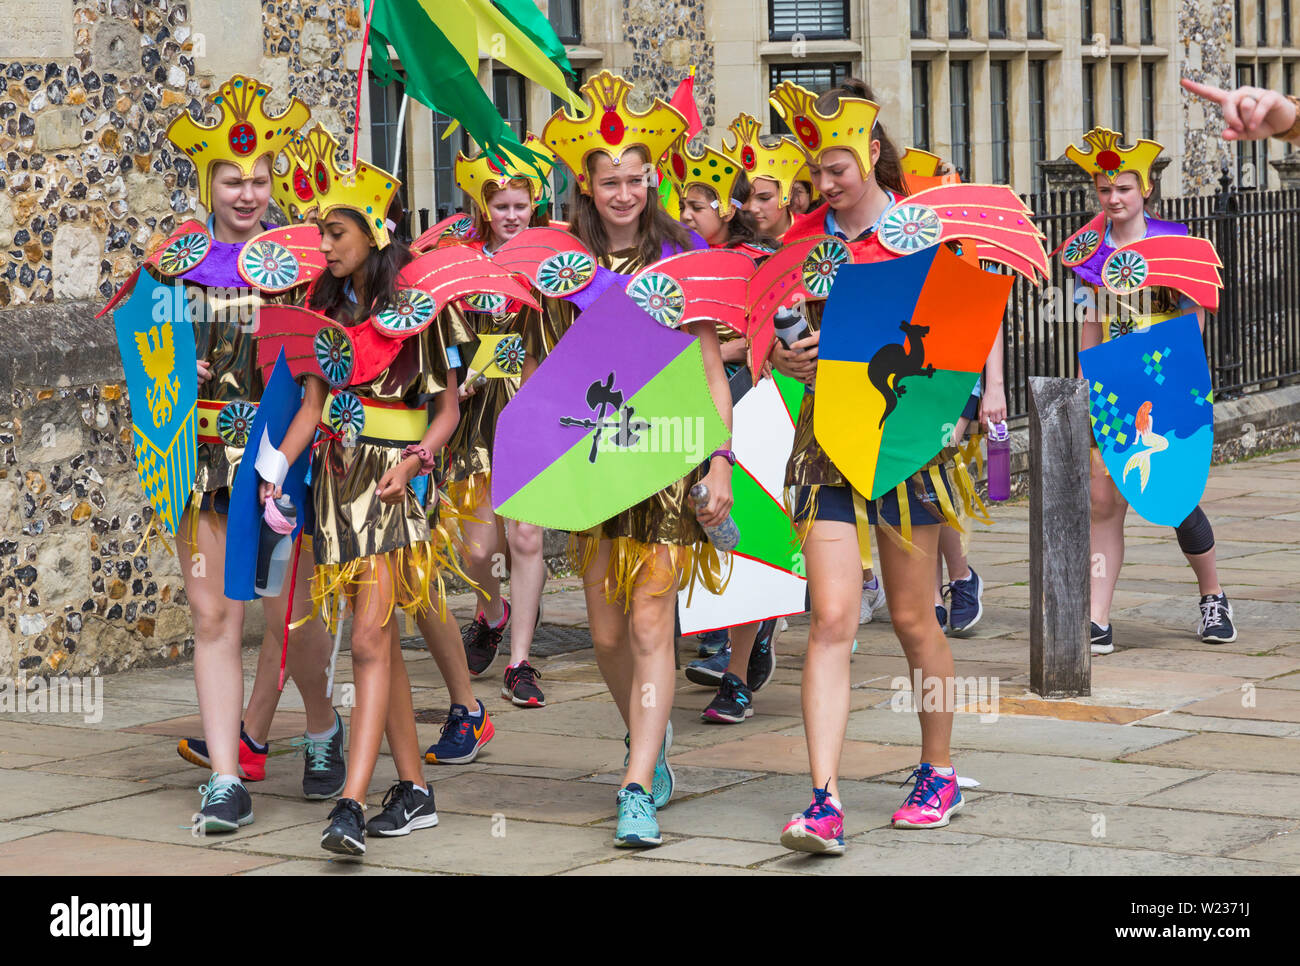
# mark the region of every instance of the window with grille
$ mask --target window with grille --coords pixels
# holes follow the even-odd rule
[[[910,0],[910,8],[911,38],[928,38],[929,27],[928,20],[928,0]]]
[[[969,36],[968,6],[966,0],[949,0],[948,15],[949,37],[954,38],[965,38]]]
[[[520,140],[524,139],[527,130],[526,95],[524,78],[513,70],[497,69],[493,71],[493,102],[502,118]]]
[[[789,41],[797,35],[805,39],[844,39],[850,36],[850,18],[847,0],[769,0],[770,29],[770,39],[774,41]]]
[[[1044,178],[1040,163],[1047,159],[1046,131],[1047,127],[1046,114],[1046,64],[1042,60],[1029,61],[1029,102],[1030,148],[1032,168],[1032,191],[1037,192],[1044,191]]]
[[[1042,0],[1028,0],[1026,26],[1028,39],[1040,39],[1044,38],[1043,17],[1043,7]]]
[[[1083,63],[1082,68],[1082,108],[1084,127],[1085,131],[1091,130],[1097,126],[1096,121],[1095,96],[1096,68],[1094,63]]]
[[[1243,46],[1242,9],[1240,0],[1234,0],[1234,42],[1237,47]]]
[[[574,45],[581,43],[580,0],[549,0],[548,9],[548,18],[558,37],[564,43]]]
[[[1008,64],[1004,61],[991,61],[990,66],[992,174],[992,182],[998,184],[1008,184],[1010,180],[1010,165],[1011,161],[1009,127],[1008,92]]]
[[[1111,127],[1122,134],[1126,132],[1126,104],[1125,67],[1122,63],[1111,65]]]
[[[1151,140],[1155,140],[1155,63],[1143,63],[1141,67],[1142,81],[1142,137]]]
[[[769,73],[770,90],[787,80],[791,81],[818,95],[836,86],[851,74],[851,65],[847,62],[825,63],[775,64],[770,66]],[[769,131],[774,134],[792,134],[773,107],[770,111]]]
[[[1140,44],[1151,45],[1155,44],[1154,31],[1154,25],[1152,0],[1140,0],[1140,25],[1141,35]]]
[[[1081,39],[1084,46],[1092,44],[1095,31],[1095,21],[1093,4],[1092,0],[1082,0],[1080,5],[1081,17]]]
[[[1005,38],[1007,34],[1007,21],[1006,0],[988,0],[988,34],[990,38]]]
[[[929,64],[925,61],[912,63],[912,114],[913,146],[929,151],[931,142],[930,119]]]
[[[1281,7],[1281,20],[1282,38],[1281,42],[1283,47],[1291,47],[1293,40],[1291,20],[1291,4],[1290,0],[1282,0]]]
[[[1258,0],[1257,9],[1257,42],[1259,46],[1267,46],[1268,42],[1268,17],[1267,0]]]
[[[950,65],[950,85],[952,164],[958,168],[964,181],[970,182],[974,180],[974,174],[972,169],[970,131],[970,64],[964,61],[952,61]]]
[[[439,221],[458,211],[466,210],[463,194],[455,182],[454,170],[457,154],[468,149],[463,127],[457,125],[449,136],[447,132],[455,122],[450,117],[433,112],[434,181],[435,221]]]
[[[1111,0],[1110,7],[1110,39],[1112,43],[1123,44],[1125,35],[1124,10],[1124,0]]]
[[[369,81],[369,92],[371,152],[370,161],[377,166],[395,175],[402,184],[398,194],[404,210],[407,206],[405,151],[401,150],[399,122],[400,107],[405,87],[398,81],[384,86],[379,85],[371,73]]]

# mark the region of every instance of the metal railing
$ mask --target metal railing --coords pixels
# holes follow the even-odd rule
[[[1223,263],[1224,286],[1218,312],[1207,313],[1204,340],[1216,398],[1230,398],[1300,378],[1300,189],[1265,191],[1235,189],[1225,175],[1216,194],[1163,199],[1157,216],[1187,224],[1191,233],[1212,240]],[[1009,416],[1022,420],[1028,413],[1028,376],[1076,376],[1080,328],[1072,300],[1074,275],[1061,265],[1059,255],[1051,259],[1050,279],[1041,290],[1017,277],[1003,327],[1006,390]],[[1051,252],[1095,214],[1095,197],[1089,188],[1024,196]]]

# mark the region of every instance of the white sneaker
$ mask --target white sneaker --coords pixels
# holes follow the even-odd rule
[[[859,625],[870,623],[874,612],[884,605],[886,601],[885,591],[882,583],[876,577],[877,583],[876,589],[871,589],[864,583],[862,591],[860,610]]]

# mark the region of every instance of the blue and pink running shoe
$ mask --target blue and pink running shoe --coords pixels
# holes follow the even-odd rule
[[[796,851],[823,854],[842,854],[845,850],[843,831],[844,814],[841,803],[829,794],[828,786],[823,788],[815,788],[813,801],[803,813],[790,821],[784,828],[781,835],[781,844],[787,848]]]
[[[951,815],[963,807],[964,803],[955,771],[950,775],[940,775],[929,763],[923,763],[911,773],[908,780],[915,779],[914,787],[902,806],[892,817],[892,823],[894,828],[934,828],[948,826]]]

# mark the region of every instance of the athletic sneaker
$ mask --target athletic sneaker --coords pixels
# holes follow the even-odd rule
[[[304,759],[304,767],[302,783],[304,798],[311,800],[321,800],[334,798],[342,792],[346,779],[345,726],[336,710],[334,735],[317,741],[305,735],[292,741],[291,745],[300,749]]]
[[[840,802],[829,794],[828,786],[823,788],[814,788],[812,804],[800,815],[794,818],[784,826],[780,839],[782,845],[794,851],[838,855],[845,851],[843,832],[844,813]]]
[[[964,802],[955,771],[949,776],[940,775],[929,763],[922,763],[907,780],[915,779],[914,787],[902,806],[891,818],[894,828],[930,828],[948,826],[951,815],[963,808]]]
[[[746,683],[751,691],[757,692],[769,682],[775,670],[774,640],[776,635],[777,619],[768,619],[759,625],[747,667]]]
[[[662,841],[656,815],[656,806],[653,798],[639,784],[633,783],[617,791],[618,817],[615,842],[617,847],[650,847],[660,845]]]
[[[1230,643],[1236,640],[1237,633],[1232,621],[1233,609],[1225,594],[1221,593],[1217,595],[1207,595],[1200,598],[1199,604],[1201,615],[1199,627],[1199,636],[1201,641],[1214,644]]]
[[[425,761],[432,764],[468,764],[474,760],[478,752],[494,735],[494,728],[483,704],[479,699],[478,704],[479,716],[471,717],[466,706],[453,704],[441,732],[439,741],[425,752]]]
[[[939,605],[935,605],[936,618],[941,629],[946,629],[948,622],[948,613],[945,607]]]
[[[718,687],[729,666],[731,657],[731,649],[728,645],[723,647],[710,657],[691,662],[685,670],[685,676],[693,683],[712,688]]]
[[[983,587],[982,578],[970,567],[970,575],[965,580],[955,580],[949,583],[948,590],[950,597],[951,613],[949,627],[951,633],[958,634],[972,629],[982,617],[982,597]]]
[[[729,672],[724,675],[718,692],[700,716],[703,720],[726,723],[741,723],[754,713],[752,705],[752,690],[735,675]]]
[[[1096,655],[1111,654],[1114,650],[1112,626],[1108,625],[1104,630],[1095,622],[1090,622],[1090,636],[1091,654]]]
[[[876,610],[880,609],[887,602],[884,588],[878,577],[873,577],[872,581],[877,585],[873,588],[864,581],[862,591],[860,610],[859,625],[870,623]]]
[[[504,611],[500,622],[494,626],[489,626],[483,613],[479,612],[472,623],[462,631],[462,641],[466,651],[467,661],[470,673],[477,676],[489,667],[495,658],[510,616],[510,608],[509,601],[503,598]]]
[[[366,850],[365,843],[366,831],[364,814],[360,804],[350,798],[340,798],[329,815],[329,824],[321,837],[321,846],[326,850],[347,856],[363,856]]]
[[[402,780],[391,786],[382,800],[382,812],[364,825],[367,834],[387,837],[404,836],[415,830],[434,827],[438,824],[434,796],[431,785],[426,785],[423,792],[418,790],[411,781]]]
[[[673,740],[673,730],[671,719],[667,722],[664,740],[654,768],[652,784],[653,803],[657,809],[665,808],[671,797],[675,783],[675,777],[667,758]]]
[[[204,834],[233,832],[238,828],[252,823],[254,819],[251,797],[241,782],[230,778],[222,779],[214,772],[208,783],[198,788],[202,797],[199,813],[195,817],[195,828]]]
[[[536,683],[536,679],[541,678],[541,672],[536,670],[525,660],[516,665],[507,667],[504,676],[504,685],[501,692],[502,697],[509,699],[514,705],[522,707],[544,707],[546,702],[543,693]]]
[[[729,631],[725,628],[704,632],[697,635],[698,647],[698,656],[702,658],[712,657],[729,644]]]
[[[269,749],[264,745],[261,751],[256,750],[253,741],[245,732],[241,723],[240,743],[238,749],[238,759],[239,777],[245,781],[260,781],[265,779],[266,761]],[[178,754],[187,761],[211,771],[212,766],[206,743],[203,739],[184,738],[179,741],[177,748]]]

